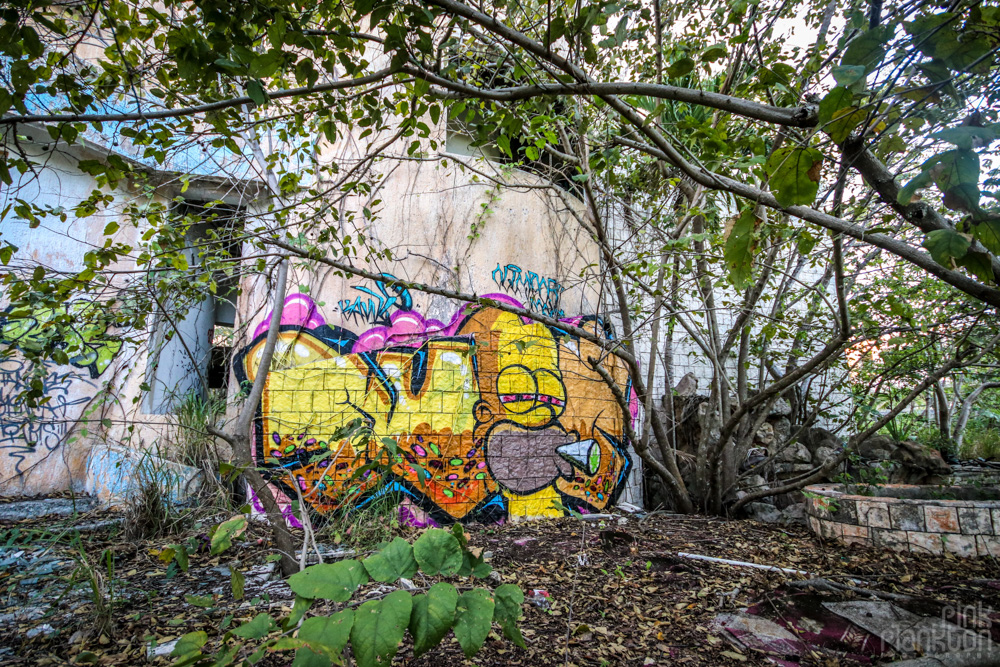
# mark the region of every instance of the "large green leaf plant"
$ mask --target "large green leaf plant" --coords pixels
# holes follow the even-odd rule
[[[296,597],[290,613],[276,616],[263,611],[249,621],[225,633],[213,653],[205,648],[210,640],[204,630],[183,635],[173,649],[174,667],[252,665],[272,654],[294,654],[292,667],[326,667],[349,664],[351,657],[359,667],[374,667],[391,663],[408,632],[417,658],[440,644],[451,630],[467,658],[479,653],[495,622],[509,640],[521,647],[526,646],[518,625],[524,599],[523,592],[514,584],[503,584],[492,590],[470,584],[489,576],[493,568],[470,549],[463,528],[456,523],[450,531],[434,527],[421,534],[412,544],[398,536],[364,559],[346,559],[312,565],[291,576],[287,583]],[[367,595],[362,601],[354,597],[370,581],[390,586],[419,575],[420,584]],[[310,616],[309,611],[319,602],[332,606],[332,610]],[[462,580],[459,586],[442,578]]]

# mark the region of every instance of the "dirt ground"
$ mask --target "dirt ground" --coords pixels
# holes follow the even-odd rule
[[[959,623],[1000,641],[1000,566],[994,559],[962,559],[904,554],[818,542],[805,528],[655,513],[589,521],[570,518],[467,528],[473,545],[483,549],[496,573],[488,584],[515,583],[526,593],[522,629],[529,647],[525,651],[502,639],[496,627],[479,655],[467,662],[450,634],[439,648],[415,661],[409,646],[403,646],[394,662],[409,665],[756,665],[773,664],[766,653],[732,643],[717,621],[720,614],[743,610],[774,621],[806,639],[809,648],[798,655],[769,656],[782,664],[824,665],[884,664],[899,656],[892,648],[856,628],[824,630],[824,602],[871,598],[870,591],[924,617],[944,617],[952,610],[965,610]],[[0,634],[0,665],[100,664],[105,665],[169,664],[169,658],[150,656],[151,647],[196,630],[208,632],[211,647],[226,631],[262,611],[288,609],[293,597],[286,584],[271,575],[267,526],[253,523],[234,549],[216,558],[203,551],[192,555],[187,573],[162,563],[157,553],[178,537],[139,542],[123,540],[115,512],[104,510],[73,517],[47,517],[0,523]],[[90,573],[105,587],[110,580],[112,629],[99,634],[94,630],[100,610],[95,609]],[[802,570],[808,574],[779,573],[693,560],[678,556],[679,551]],[[246,574],[245,599],[233,600],[228,567],[237,567]],[[842,589],[824,593],[801,581],[823,578]],[[273,654],[258,665],[289,665],[291,660]]]

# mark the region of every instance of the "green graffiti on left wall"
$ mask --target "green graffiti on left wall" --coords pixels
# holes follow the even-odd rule
[[[88,370],[92,378],[97,378],[105,371],[122,347],[122,341],[108,334],[108,323],[98,304],[84,301],[74,301],[61,308],[39,308],[26,313],[9,308],[0,319],[0,342],[31,352],[41,352],[48,346],[65,351],[68,357],[68,364]]]

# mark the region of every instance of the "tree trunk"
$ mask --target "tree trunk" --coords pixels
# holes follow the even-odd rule
[[[982,383],[967,396],[962,402],[960,412],[952,433],[952,439],[955,445],[956,452],[961,449],[964,438],[964,433],[971,415],[971,409],[978,398],[984,390],[994,388],[1000,388],[1000,381],[988,381]]]
[[[933,384],[935,399],[935,414],[937,421],[939,432],[943,440],[947,443],[951,443],[949,405],[944,390],[942,382],[939,380]]]
[[[283,257],[277,265],[278,273],[267,336],[255,377],[248,396],[231,432],[209,429],[213,434],[226,440],[232,446],[235,466],[244,469],[243,476],[263,506],[271,526],[274,543],[281,555],[280,566],[283,574],[288,577],[299,570],[295,557],[295,544],[281,509],[267,481],[255,466],[252,453],[251,428],[261,398],[277,345],[285,296],[289,261]]]

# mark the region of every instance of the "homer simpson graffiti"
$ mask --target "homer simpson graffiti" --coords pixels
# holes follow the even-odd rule
[[[632,464],[625,441],[622,411],[610,390],[585,360],[600,353],[592,343],[491,307],[465,307],[446,324],[412,311],[396,310],[386,324],[359,334],[325,324],[308,296],[290,295],[280,326],[279,348],[267,379],[255,430],[257,463],[289,499],[300,494],[319,512],[331,511],[348,500],[364,503],[369,468],[389,451],[390,486],[438,522],[502,520],[514,516],[562,515],[559,506],[597,512],[613,504],[623,489]],[[235,361],[239,381],[253,382],[267,333],[265,326]],[[577,317],[565,321],[608,337],[614,334],[598,317]],[[605,366],[630,396],[627,370],[612,358]],[[509,296],[489,295],[492,299],[515,303]],[[350,433],[363,425],[363,437]]]

